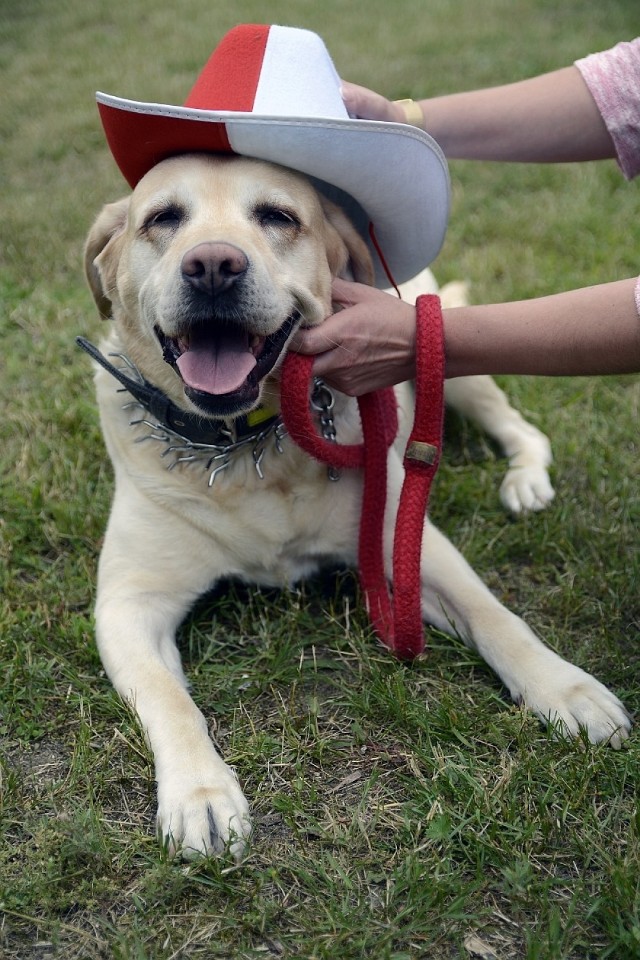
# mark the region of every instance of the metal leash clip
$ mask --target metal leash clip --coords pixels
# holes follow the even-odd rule
[[[311,398],[311,406],[319,415],[321,431],[323,438],[330,443],[337,443],[336,429],[332,412],[334,405],[334,395],[321,378],[314,377]],[[332,466],[328,466],[328,480],[337,481],[341,478],[338,470]]]

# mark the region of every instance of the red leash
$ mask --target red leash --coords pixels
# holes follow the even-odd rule
[[[319,436],[312,420],[309,401],[309,387],[313,358],[290,352],[285,359],[281,387],[282,416],[286,427],[293,440],[314,458],[335,467],[364,469],[364,487],[359,542],[359,572],[370,618],[377,635],[399,659],[412,659],[424,650],[424,635],[421,610],[420,562],[422,537],[431,484],[438,467],[442,442],[443,411],[444,353],[440,301],[436,295],[423,295],[416,302],[416,408],[414,422],[404,457],[405,476],[396,521],[393,554],[393,600],[384,569],[383,538],[387,483],[387,450],[396,436],[398,424],[395,396],[391,388],[370,393],[358,398],[364,441],[361,445],[336,445]]]

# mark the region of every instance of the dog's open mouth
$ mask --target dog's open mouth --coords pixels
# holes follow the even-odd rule
[[[229,323],[224,324],[214,321],[204,324],[195,324],[182,336],[170,339],[157,326],[155,331],[162,348],[164,359],[177,370],[185,385],[185,392],[191,401],[211,415],[230,416],[247,409],[258,400],[260,381],[272,370],[299,318],[299,313],[293,312],[277,332],[266,337],[253,335],[237,326]]]

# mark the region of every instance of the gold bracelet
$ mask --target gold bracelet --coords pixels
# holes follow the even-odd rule
[[[400,99],[393,102],[402,107],[405,117],[405,122],[425,130],[425,120],[423,112],[420,106],[412,99]]]

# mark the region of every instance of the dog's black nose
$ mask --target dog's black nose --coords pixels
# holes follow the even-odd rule
[[[234,245],[221,242],[205,242],[195,246],[184,255],[181,266],[182,274],[186,281],[199,291],[212,296],[226,290],[245,274],[248,268],[248,260],[243,251]]]

